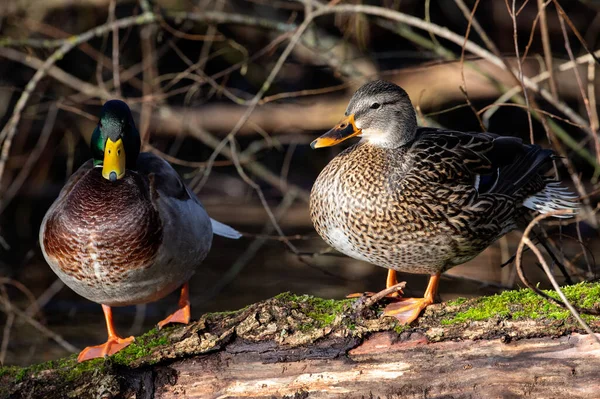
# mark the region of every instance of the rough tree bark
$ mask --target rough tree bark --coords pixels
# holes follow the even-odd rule
[[[274,398],[512,398],[522,397],[545,398],[598,398],[600,394],[600,346],[589,336],[580,334],[580,329],[567,313],[526,291],[513,291],[498,296],[431,306],[412,328],[396,326],[393,319],[380,317],[379,309],[364,309],[364,300],[337,301],[284,294],[235,312],[206,315],[187,326],[149,332],[123,351],[105,360],[99,359],[77,365],[73,357],[23,369],[12,367],[0,369],[0,397],[19,398],[99,398]],[[600,285],[574,285],[569,294],[585,306],[598,306]],[[600,318],[588,318],[594,331],[600,331]]]

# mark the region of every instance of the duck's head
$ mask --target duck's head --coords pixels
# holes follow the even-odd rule
[[[416,115],[407,93],[400,87],[387,81],[377,80],[361,86],[352,97],[346,109],[345,116],[335,127],[312,142],[310,147],[315,148],[332,146],[352,137],[359,136],[372,145],[387,148],[395,148],[406,144],[414,139],[417,126]]]
[[[102,167],[102,176],[111,181],[115,181],[121,178],[125,175],[126,169],[134,169],[139,155],[141,142],[139,133],[136,127],[130,110],[128,106],[125,102],[118,100],[110,100],[103,105],[98,124],[93,133],[91,140],[91,147],[95,166]]]

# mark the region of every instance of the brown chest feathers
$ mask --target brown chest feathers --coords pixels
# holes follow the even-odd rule
[[[327,243],[346,255],[388,268],[415,273],[434,273],[464,262],[476,255],[497,238],[514,227],[510,217],[498,221],[490,220],[490,212],[482,209],[485,205],[477,196],[475,188],[461,184],[440,184],[444,180],[440,170],[424,167],[402,147],[392,151],[371,146],[359,144],[346,150],[331,161],[323,170],[317,179],[311,192],[310,215],[316,230]]]
[[[92,276],[105,279],[109,282],[117,282],[123,279],[128,271],[150,267],[156,257],[161,244],[163,231],[160,217],[150,198],[147,182],[136,173],[127,173],[125,177],[115,182],[110,182],[102,177],[100,168],[93,168],[74,185],[61,201],[55,204],[55,209],[47,219],[43,239],[44,248],[48,256],[54,258],[62,271],[78,280],[93,280]]]

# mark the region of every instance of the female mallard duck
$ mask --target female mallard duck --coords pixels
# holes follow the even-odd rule
[[[340,123],[310,144],[314,148],[331,146],[358,135],[363,139],[339,154],[321,172],[312,189],[310,199],[310,215],[316,230],[328,244],[348,256],[388,268],[388,287],[396,283],[395,271],[432,275],[423,298],[403,298],[387,307],[385,313],[405,323],[414,321],[423,309],[434,301],[441,273],[473,258],[496,240],[517,227],[518,221],[529,208],[542,213],[560,209],[576,210],[575,197],[557,183],[546,179],[543,174],[551,164],[553,152],[535,145],[524,144],[521,139],[486,133],[467,133],[430,128],[417,127],[416,115],[406,91],[394,84],[382,80],[364,84],[353,96]]]
[[[213,234],[239,239],[240,234],[235,230],[210,218],[197,198],[185,185],[172,167],[162,159],[150,153],[140,153],[140,137],[128,106],[123,101],[113,100],[105,103],[102,109],[99,122],[91,138],[92,159],[83,165],[73,174],[43,219],[39,237],[43,254],[49,265],[64,283],[80,295],[102,305],[107,325],[108,339],[105,344],[86,348],[79,355],[78,362],[115,353],[133,342],[133,337],[121,338],[113,327],[111,307],[145,303],[160,299],[183,285],[177,311],[159,323],[159,327],[175,322],[188,324],[190,317],[190,306],[188,298],[188,281],[210,250]]]

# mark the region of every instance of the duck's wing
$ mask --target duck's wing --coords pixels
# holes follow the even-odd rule
[[[421,128],[410,150],[416,170],[426,171],[425,176],[439,183],[445,183],[472,186],[480,193],[493,193],[513,195],[521,189],[533,183],[539,189],[543,188],[543,174],[550,168],[553,152],[535,145],[524,144],[520,138],[503,136],[490,133],[468,133],[437,129]]]
[[[490,133],[468,133],[428,128],[420,128],[417,137],[410,150],[414,164],[413,170],[422,178],[441,185],[453,191],[460,190],[473,192],[472,196],[462,196],[465,200],[472,202],[476,200],[488,202],[490,206],[501,206],[500,202],[509,206],[515,206],[504,200],[509,197],[516,203],[543,213],[560,209],[576,209],[575,197],[559,184],[544,176],[550,168],[554,154],[552,150],[544,149],[537,145],[525,144],[520,138],[503,136]]]
[[[172,168],[170,164],[161,158],[151,153],[144,152],[139,154],[137,164],[137,172],[148,177],[152,180],[153,187],[160,196],[176,199],[183,201],[192,200],[199,202],[195,196],[190,193],[176,171]]]
[[[174,170],[170,164],[163,159],[151,153],[144,152],[139,154],[137,165],[137,172],[147,176],[152,176],[152,184],[158,195],[182,201],[193,201],[203,208],[200,201],[197,197],[184,183],[178,173]],[[241,233],[229,226],[210,218],[213,233],[227,238],[236,239],[241,237]]]

